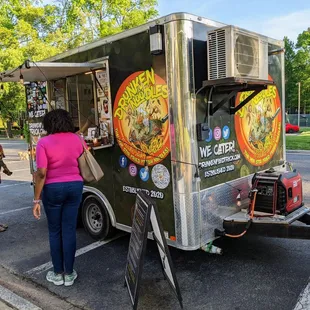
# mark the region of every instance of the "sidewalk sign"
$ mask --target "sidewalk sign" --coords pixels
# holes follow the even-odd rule
[[[160,256],[162,266],[162,270],[164,275],[177,297],[181,307],[183,309],[182,299],[172,263],[168,246],[164,234],[161,222],[159,218],[156,204],[144,193],[140,191],[137,194],[131,234],[125,272],[125,285],[127,286],[133,307],[134,310],[138,309],[137,308],[141,280],[145,253],[146,249],[148,233],[150,223],[153,230],[153,236],[155,241],[156,241]]]

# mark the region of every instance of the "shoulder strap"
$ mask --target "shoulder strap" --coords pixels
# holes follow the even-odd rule
[[[81,142],[83,149],[83,150],[87,150],[85,146],[84,140],[80,135],[76,134],[79,138]]]

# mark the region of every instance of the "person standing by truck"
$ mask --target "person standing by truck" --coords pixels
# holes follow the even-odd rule
[[[5,159],[5,156],[2,145],[0,143],[0,173],[3,168],[3,173],[4,173],[9,176],[13,175],[12,174],[12,173],[7,167],[3,160],[4,157]],[[0,178],[0,182],[1,184],[1,180]]]
[[[40,219],[41,213],[41,195],[48,223],[50,249],[54,270],[47,273],[46,280],[57,285],[71,286],[77,277],[77,273],[73,268],[76,249],[76,226],[79,206],[82,199],[83,183],[78,164],[78,159],[83,152],[83,146],[80,137],[74,133],[74,125],[68,111],[60,109],[48,112],[43,120],[43,126],[48,135],[40,139],[36,148],[36,153],[37,171],[35,174],[35,190],[33,204],[33,214],[36,219]]]
[[[3,161],[3,157],[4,159],[5,157],[2,145],[0,143],[0,173],[2,168],[3,170],[3,172],[9,176],[13,174],[12,173],[7,167]],[[3,232],[7,230],[8,226],[8,225],[0,223],[0,232]],[[1,174],[0,176],[0,184],[1,182]]]

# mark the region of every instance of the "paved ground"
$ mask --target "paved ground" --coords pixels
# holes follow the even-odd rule
[[[56,287],[46,282],[44,278],[50,261],[46,222],[45,216],[39,221],[34,220],[31,214],[32,189],[29,184],[31,180],[27,161],[20,161],[16,155],[18,150],[27,148],[19,141],[2,143],[7,152],[7,164],[14,172],[13,177],[5,177],[0,187],[0,222],[7,222],[10,228],[0,235],[0,265],[22,278],[22,284],[26,279],[39,288],[46,290],[62,300],[81,309],[98,310],[106,309],[117,310],[132,309],[127,291],[123,286],[125,265],[129,239],[128,234],[108,243],[94,242],[81,228],[77,230],[79,255],[76,259],[76,268],[80,275],[73,287]],[[300,294],[307,286],[310,274],[309,260],[310,254],[309,240],[271,239],[247,236],[236,240],[220,240],[217,244],[224,249],[224,256],[218,256],[207,254],[201,251],[186,252],[171,248],[171,252],[184,302],[184,309],[243,310],[292,310],[296,305],[296,310],[308,308],[297,308],[296,304]],[[138,309],[178,309],[178,304],[167,283],[163,278],[158,260],[157,249],[151,240],[148,245],[144,268],[142,289]],[[306,201],[310,204],[310,153],[289,153],[289,158],[303,174]],[[3,276],[4,271],[0,269],[0,285],[4,286],[7,282]],[[33,302],[39,306],[40,301],[34,298]],[[28,299],[33,298],[31,294],[26,295]],[[16,288],[11,288],[16,292]]]

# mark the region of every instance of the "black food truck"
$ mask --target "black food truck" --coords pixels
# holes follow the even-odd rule
[[[68,51],[39,62],[28,60],[19,67],[0,74],[2,82],[19,82],[21,75],[25,83],[28,121],[30,134],[31,173],[36,172],[35,155],[36,143],[44,133],[42,119],[49,109],[62,108],[68,110],[73,118],[77,133],[83,136],[106,175],[98,183],[85,184],[80,216],[86,229],[94,238],[109,238],[116,229],[130,232],[137,191],[143,191],[156,201],[168,244],[184,250],[204,249],[214,251],[209,245],[219,236],[240,237],[247,232],[280,237],[309,238],[310,209],[303,204],[301,176],[287,163],[285,149],[284,46],[283,42],[233,26],[185,13],[177,13],[157,19],[139,27],[116,34]]]

